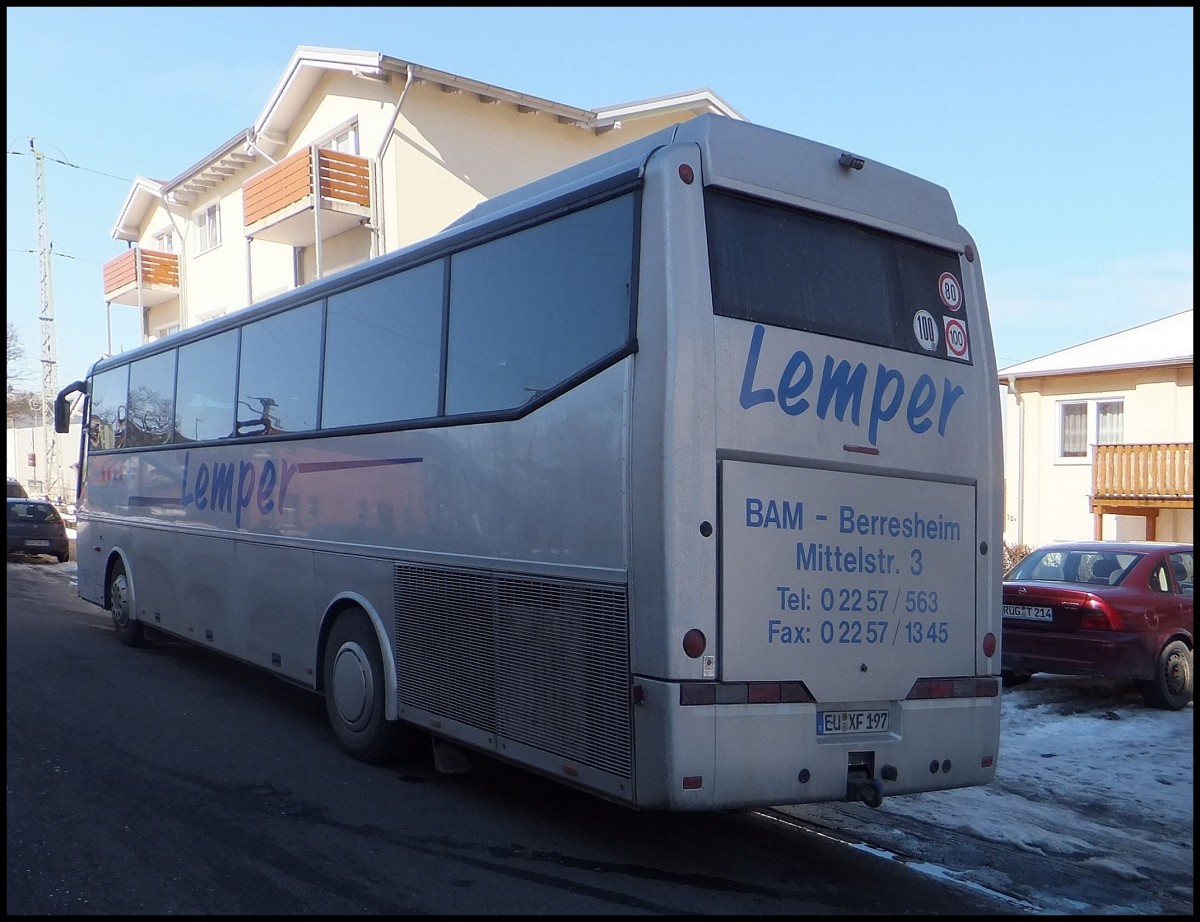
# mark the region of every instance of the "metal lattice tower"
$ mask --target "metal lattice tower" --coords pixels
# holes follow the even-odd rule
[[[35,143],[31,138],[30,145],[35,162],[38,243],[42,380],[41,405],[45,468],[44,491],[53,501],[62,495],[62,478],[58,457],[53,408],[58,391],[57,376],[56,337],[54,323],[50,257],[51,250],[46,219],[44,165],[42,153],[36,149]]]

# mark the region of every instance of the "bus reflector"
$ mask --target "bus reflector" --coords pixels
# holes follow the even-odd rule
[[[683,648],[686,655],[691,658],[695,659],[702,655],[706,646],[706,638],[703,632],[698,629],[691,629],[685,635],[683,639]]]
[[[702,776],[684,776],[682,784],[684,790],[696,790],[702,788]]]
[[[989,632],[984,635],[982,645],[982,649],[985,656],[990,658],[995,654],[997,646],[997,640],[994,633]]]

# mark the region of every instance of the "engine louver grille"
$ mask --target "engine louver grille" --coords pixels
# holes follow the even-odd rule
[[[555,580],[477,570],[396,565],[394,583],[396,650],[400,704],[418,708],[624,778],[630,778],[632,760],[629,703],[627,602],[624,587],[578,581]]]

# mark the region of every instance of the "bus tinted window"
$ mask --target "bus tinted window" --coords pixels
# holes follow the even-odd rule
[[[234,404],[237,351],[237,330],[230,330],[179,348],[176,441],[204,440],[229,437],[234,432]]]
[[[174,426],[175,350],[138,360],[131,365],[129,373],[129,395],[125,445],[130,446],[145,446],[171,443]]]
[[[129,372],[129,366],[121,366],[96,375],[91,382],[90,399],[89,442],[93,449],[104,449],[125,447],[125,427]]]
[[[314,302],[247,325],[243,327],[238,382],[237,411],[237,435],[254,436],[316,429],[319,385],[322,314],[322,302]]]
[[[705,202],[715,314],[816,333],[918,353],[948,357],[939,345],[943,318],[961,310],[961,296],[951,310],[938,294],[944,272],[952,275],[957,287],[961,272],[958,255],[830,217],[708,189]],[[930,316],[923,326],[917,317],[922,310]]]
[[[441,367],[444,261],[436,261],[330,297],[328,301],[325,363],[321,424],[325,428],[437,416]]]
[[[630,337],[632,307],[634,196],[630,194],[482,245],[452,257],[446,407],[448,415],[520,407],[623,346]]]

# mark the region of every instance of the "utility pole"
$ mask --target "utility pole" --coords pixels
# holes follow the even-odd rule
[[[46,495],[52,500],[57,500],[62,495],[61,472],[58,458],[53,409],[58,389],[57,379],[56,336],[54,323],[50,257],[51,253],[47,224],[45,202],[44,162],[42,153],[36,149],[32,138],[30,144],[35,163],[39,267],[40,318],[42,376],[41,412],[46,476],[43,481]]]

